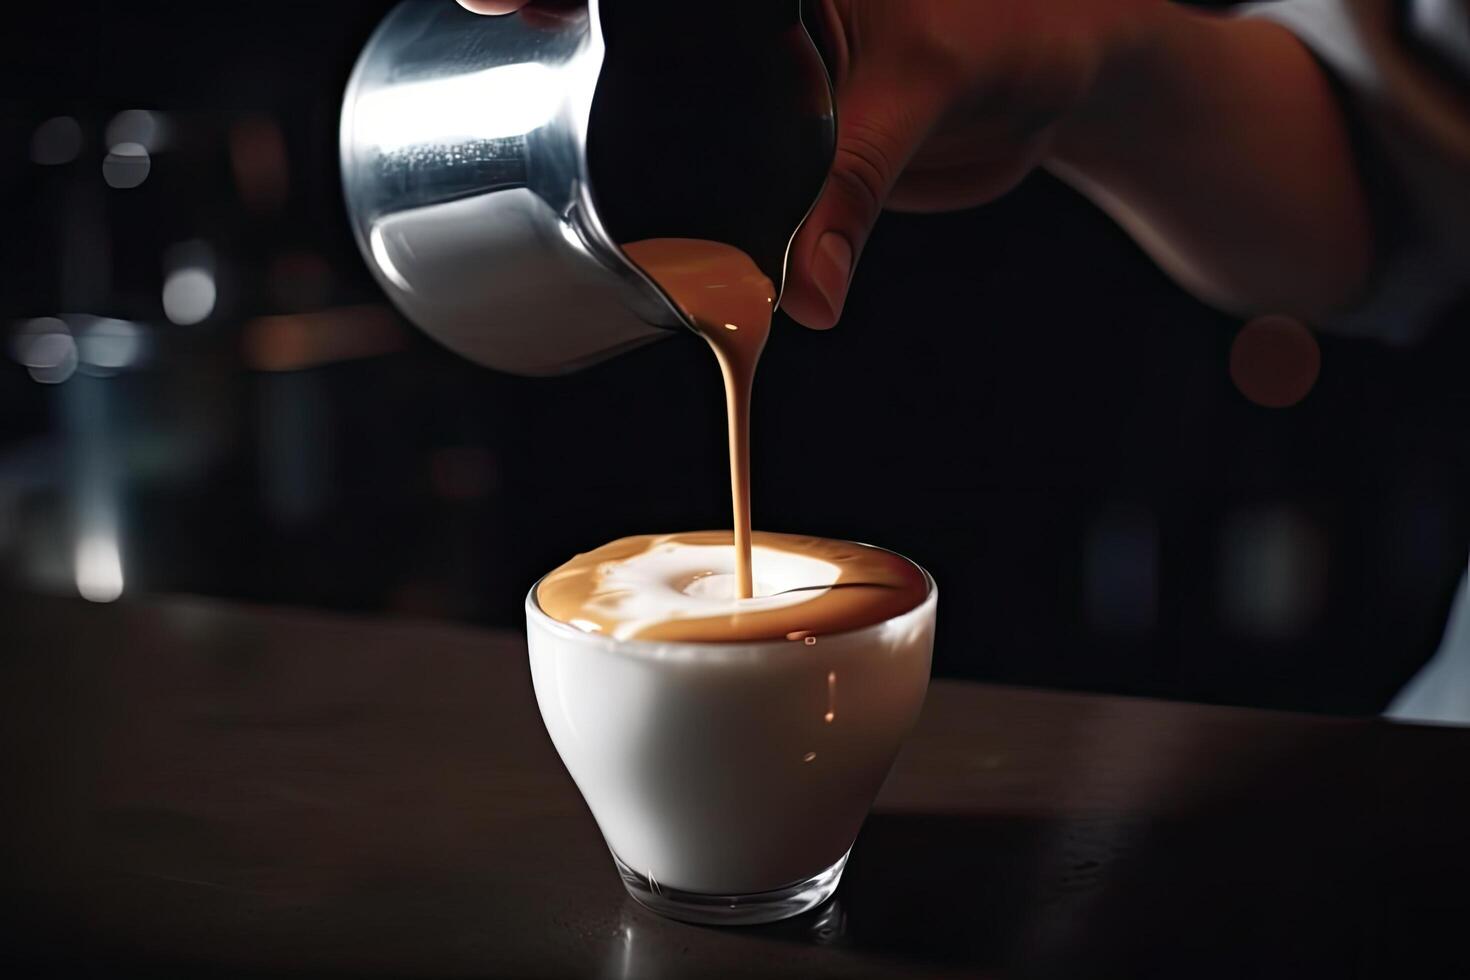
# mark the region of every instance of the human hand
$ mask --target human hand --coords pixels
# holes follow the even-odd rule
[[[825,0],[838,106],[838,150],[827,186],[793,244],[782,308],[809,328],[833,327],[841,313],[852,275],[870,232],[882,209],[934,211],[962,208],[989,201],[1009,190],[1044,159],[1059,123],[1084,104],[1110,63],[1149,30],[1152,18],[1167,6],[1158,0],[917,0],[900,4],[887,0]]]
[[[813,329],[831,328],[840,317],[852,275],[872,227],[885,207],[916,212],[955,209],[984,203],[1008,191],[1044,159],[1059,124],[1085,103],[1110,65],[1149,32],[1151,21],[1170,6],[1162,0],[837,0],[824,0],[822,5],[838,108],[839,133],[835,161],[821,196],[793,242],[782,306],[792,318]],[[507,13],[525,6],[528,0],[458,0],[466,8],[483,13]]]

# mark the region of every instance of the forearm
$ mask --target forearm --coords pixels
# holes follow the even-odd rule
[[[1102,70],[1091,98],[1059,127],[1047,167],[1111,214],[1170,275],[1201,299],[1238,313],[1273,311],[1316,317],[1348,306],[1365,286],[1371,261],[1371,233],[1367,205],[1340,105],[1320,66],[1288,30],[1266,21],[1217,17],[1169,7],[1144,30],[1121,44]]]

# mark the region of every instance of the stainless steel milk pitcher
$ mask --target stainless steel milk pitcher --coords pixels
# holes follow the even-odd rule
[[[623,254],[620,244],[655,237],[707,238],[744,249],[780,289],[791,239],[820,192],[835,151],[835,113],[829,77],[795,0],[593,0],[588,4],[535,5],[515,15],[484,18],[448,0],[410,0],[394,8],[369,41],[348,82],[341,119],[341,159],[347,208],[358,243],[377,280],[403,313],[440,342],[474,361],[509,372],[534,375],[569,372],[688,325],[669,298]]]

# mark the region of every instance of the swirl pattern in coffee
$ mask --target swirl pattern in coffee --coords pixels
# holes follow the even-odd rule
[[[536,589],[536,602],[547,615],[584,631],[625,639],[697,642],[750,642],[779,639],[798,640],[862,628],[891,618],[919,605],[929,593],[926,577],[913,563],[889,551],[850,542],[756,531],[753,543],[754,597],[741,599],[734,595],[735,562],[731,534],[725,530],[625,537],[574,558],[547,575]]]

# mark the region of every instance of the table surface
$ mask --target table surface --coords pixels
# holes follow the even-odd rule
[[[592,819],[553,751],[536,712],[521,636],[429,623],[322,615],[181,598],[94,606],[79,601],[0,596],[0,823],[5,954],[32,973],[452,976],[664,978],[677,976],[908,977],[1470,977],[1470,731],[938,682],[860,837],[837,898],[825,908],[777,926],[729,930],[680,924],[646,912],[626,897]]]

